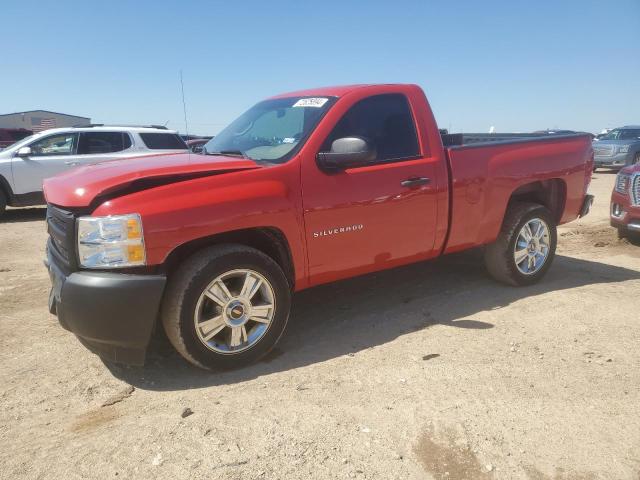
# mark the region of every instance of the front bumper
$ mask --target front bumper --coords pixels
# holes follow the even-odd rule
[[[594,156],[594,163],[595,167],[621,168],[627,165],[628,159],[628,153],[624,153],[620,154],[616,154],[612,156]]]
[[[103,272],[80,271],[67,274],[55,263],[55,259],[47,251],[47,265],[52,284],[49,302],[50,313],[56,314],[62,327],[74,333],[87,348],[104,359],[109,361],[134,365],[143,365],[147,348],[157,317],[160,303],[166,282],[165,275],[144,275]]]
[[[628,223],[621,221],[613,216],[611,216],[610,223],[611,226],[620,230],[625,230],[633,233],[640,234],[640,216],[636,219],[628,222]]]
[[[610,219],[610,223],[613,227],[631,232],[640,233],[640,205],[632,205],[628,195],[614,191],[611,198]]]

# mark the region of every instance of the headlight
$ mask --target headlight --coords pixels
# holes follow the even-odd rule
[[[623,173],[619,173],[616,178],[615,186],[615,190],[619,193],[624,194],[628,193],[630,187],[631,179],[630,175]]]
[[[146,260],[141,219],[139,214],[129,214],[101,217],[79,217],[77,221],[77,240],[80,265],[87,268],[117,268],[144,265]]]
[[[629,147],[629,145],[623,145],[619,147],[618,148],[618,152],[621,153],[628,153]]]

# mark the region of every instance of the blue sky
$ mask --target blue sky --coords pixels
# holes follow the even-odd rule
[[[0,56],[0,113],[40,108],[91,117],[94,122],[159,123],[184,131],[179,71],[183,71],[190,133],[214,134],[245,109],[265,97],[292,90],[336,84],[393,82],[416,83],[424,87],[440,126],[458,131],[520,131],[548,128],[580,129],[595,132],[604,128],[640,122],[640,0],[470,1],[288,1],[134,1],[59,1],[26,2],[3,0],[0,12],[4,48]]]

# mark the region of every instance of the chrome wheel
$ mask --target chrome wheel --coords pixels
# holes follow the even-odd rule
[[[550,249],[550,238],[548,225],[542,220],[538,218],[533,218],[523,225],[516,239],[514,250],[514,259],[517,267],[520,272],[526,275],[532,275],[539,271],[545,263],[549,255]]]
[[[275,314],[275,296],[273,287],[265,277],[256,271],[245,269],[238,269],[221,274],[207,286],[200,296],[196,305],[194,316],[195,327],[198,338],[209,349],[219,353],[232,354],[244,351],[256,344],[265,334],[270,326]]]

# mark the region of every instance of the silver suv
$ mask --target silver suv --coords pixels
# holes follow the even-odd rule
[[[42,183],[44,179],[78,166],[98,163],[105,161],[143,155],[151,155],[188,150],[187,145],[177,133],[160,126],[139,127],[124,126],[88,125],[80,127],[49,129],[23,139],[8,147],[0,152],[0,215],[4,212],[5,206],[23,206],[43,204]]]
[[[595,165],[594,169],[601,167],[620,169],[629,165],[640,163],[640,126],[626,126],[613,129],[593,143]]]

